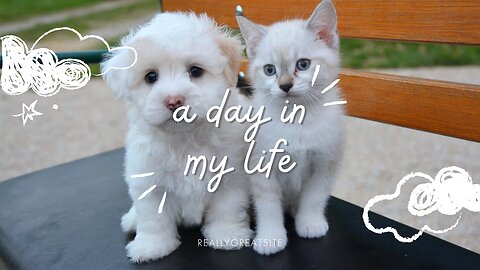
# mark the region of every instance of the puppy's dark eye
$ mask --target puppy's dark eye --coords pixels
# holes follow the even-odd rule
[[[310,66],[310,62],[312,62],[308,59],[302,59],[298,60],[296,64],[296,68],[301,71],[307,70]]]
[[[145,80],[147,84],[151,84],[155,83],[158,79],[158,73],[155,71],[152,71],[148,72],[145,76]]]
[[[276,74],[276,70],[275,66],[271,64],[268,64],[264,66],[264,71],[267,76],[272,76]]]
[[[204,69],[201,68],[197,66],[194,66],[190,67],[189,71],[188,71],[191,77],[196,78],[198,78],[202,76],[204,72]]]

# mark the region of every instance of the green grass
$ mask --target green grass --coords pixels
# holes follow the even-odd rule
[[[453,45],[426,43],[415,43],[388,41],[353,39],[342,38],[340,44],[342,67],[349,68],[365,69],[380,68],[398,68],[419,67],[442,66],[469,65],[480,65],[480,46],[473,46]],[[238,30],[233,30],[234,35],[240,34]]]
[[[447,45],[441,44],[395,42],[351,39],[341,39],[342,66],[350,68],[391,68],[408,67],[431,66],[436,66],[440,65],[444,66],[465,65],[480,65],[480,46],[474,46]]]
[[[40,25],[30,29],[11,34],[13,34],[20,37],[27,42],[33,42],[44,33],[52,28],[66,26],[71,27],[82,33],[84,33],[89,30],[100,27],[104,24],[114,21],[120,21],[125,18],[134,18],[137,16],[142,16],[148,12],[154,13],[155,12],[160,11],[159,2],[152,0],[140,0],[133,4],[128,6],[117,8],[107,11],[89,14],[85,16],[49,24]],[[101,72],[98,64],[89,64],[92,74],[98,74]],[[119,38],[111,38],[106,40],[112,48],[117,45]],[[71,38],[71,34],[66,31],[65,36]],[[56,38],[61,38],[61,34],[56,34]],[[98,47],[92,48],[89,49],[105,49]],[[125,29],[126,33],[129,29]]]
[[[138,1],[134,4],[106,11],[95,13],[80,17],[49,24],[40,25],[30,29],[13,34],[20,37],[26,41],[33,41],[35,40],[44,33],[52,28],[65,26],[73,28],[82,33],[95,28],[102,27],[103,24],[122,20],[126,18],[133,18],[144,15],[147,11],[153,13],[156,11],[160,11],[158,2],[150,0],[141,0],[143,1]]]
[[[97,4],[106,1],[104,0],[35,0],[0,0],[0,23],[9,23],[14,21],[18,21],[23,19],[35,16],[48,14],[65,10],[73,8],[85,7],[93,4]]]

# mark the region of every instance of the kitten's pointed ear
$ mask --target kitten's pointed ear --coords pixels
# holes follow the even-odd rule
[[[246,45],[247,49],[248,57],[251,58],[255,56],[255,52],[258,45],[263,38],[266,32],[264,28],[254,23],[246,18],[242,16],[237,16],[236,18],[242,34],[244,38]]]
[[[338,49],[339,40],[337,29],[337,18],[335,9],[330,0],[323,0],[316,8],[312,14],[307,22],[307,27],[315,33],[316,33],[320,40],[324,40],[327,45],[332,48]]]

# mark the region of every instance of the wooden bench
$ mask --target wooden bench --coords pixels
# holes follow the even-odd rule
[[[340,84],[347,102],[347,113],[352,116],[474,141],[480,141],[480,86],[447,82],[345,69],[340,74]],[[340,37],[421,42],[429,42],[455,44],[480,45],[480,5],[478,0],[390,0],[332,0],[337,11]],[[179,10],[200,12],[205,12],[219,23],[238,28],[235,18],[235,12],[238,5],[243,9],[243,15],[258,23],[267,25],[285,18],[306,18],[314,9],[320,0],[280,0],[276,1],[264,0],[163,0],[163,10],[168,11]]]

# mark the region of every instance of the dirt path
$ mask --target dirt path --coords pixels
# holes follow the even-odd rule
[[[83,8],[74,9],[68,10],[61,12],[36,17],[23,21],[0,25],[0,35],[7,34],[24,30],[34,27],[40,24],[47,24],[87,15],[91,13],[105,11],[133,4],[138,1],[132,0],[120,0],[116,1],[111,1],[90,6]]]

